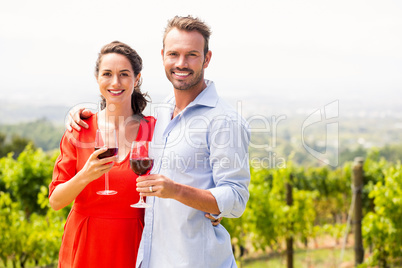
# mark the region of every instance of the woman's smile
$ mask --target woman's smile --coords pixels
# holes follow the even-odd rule
[[[122,93],[126,90],[108,90],[109,93],[112,93],[110,94],[114,96],[118,96],[122,95]]]

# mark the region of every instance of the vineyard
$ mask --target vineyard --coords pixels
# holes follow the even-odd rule
[[[358,267],[402,267],[402,167],[400,162],[394,163],[380,158],[378,151],[371,151],[364,161],[363,168],[363,175],[364,186],[360,189],[352,188],[353,163],[349,162],[335,169],[327,167],[298,167],[288,160],[286,167],[278,169],[251,169],[250,199],[245,212],[240,219],[223,219],[222,223],[231,234],[236,257],[240,265],[253,256],[268,255],[274,253],[282,254],[291,244],[292,252],[306,248],[322,237],[330,236],[341,245],[352,231],[353,222],[350,218],[351,205],[356,193],[360,192],[363,218],[361,224],[365,259]],[[68,214],[69,208],[54,212],[48,205],[48,185],[50,181],[54,163],[58,152],[50,154],[29,145],[16,159],[10,154],[0,159],[0,267],[53,267],[57,260],[65,220]]]

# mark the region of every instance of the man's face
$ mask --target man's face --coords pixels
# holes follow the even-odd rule
[[[190,32],[179,30],[174,27],[167,35],[165,39],[164,48],[162,51],[163,62],[167,78],[173,85],[176,90],[187,90],[195,88],[202,87],[204,83],[204,68],[207,68],[211,57],[211,53],[210,50],[204,58],[204,38],[199,32],[195,31]]]

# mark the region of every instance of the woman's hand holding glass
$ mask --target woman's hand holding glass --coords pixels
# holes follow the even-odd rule
[[[82,169],[79,173],[85,173],[85,178],[89,179],[88,180],[88,183],[93,181],[99,178],[113,167],[115,161],[117,161],[117,156],[113,156],[101,159],[98,158],[101,154],[106,152],[108,149],[107,147],[103,147],[98,150],[94,151],[88,159],[86,163]]]

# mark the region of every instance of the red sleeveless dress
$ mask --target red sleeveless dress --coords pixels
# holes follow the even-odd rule
[[[118,191],[117,195],[107,196],[101,196],[95,193],[105,188],[104,175],[86,186],[76,198],[66,222],[60,250],[58,267],[63,268],[94,267],[98,268],[123,267],[135,267],[136,259],[144,224],[144,209],[129,207],[139,201],[139,194],[136,190],[136,181],[137,175],[130,169],[129,156],[128,154],[123,161],[115,163],[109,174],[109,181],[110,189]],[[49,187],[49,197],[53,192],[56,186],[69,180],[82,169],[90,155],[94,152],[94,143],[97,126],[97,114],[86,120],[90,128],[72,132],[66,131],[61,141],[60,146],[61,153],[56,162],[51,183]],[[136,140],[152,140],[155,123],[154,117],[145,117],[141,122]]]

